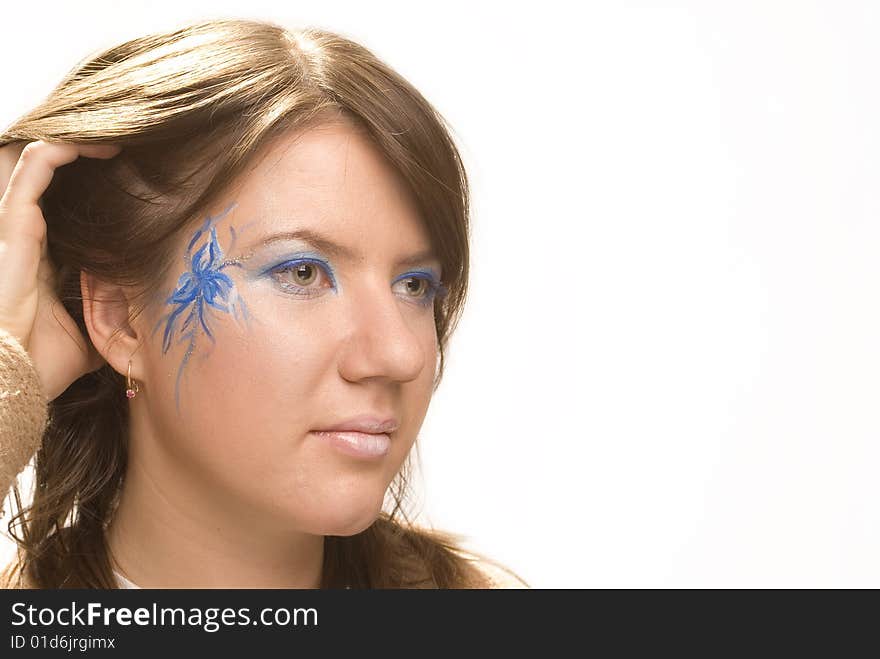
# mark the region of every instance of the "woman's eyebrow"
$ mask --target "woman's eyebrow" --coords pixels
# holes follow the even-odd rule
[[[248,251],[251,255],[254,249],[267,246],[277,242],[289,240],[297,240],[308,243],[314,248],[330,256],[343,260],[354,261],[359,260],[359,254],[351,249],[336,242],[319,233],[309,229],[300,229],[292,231],[279,232],[270,235],[250,246]],[[431,248],[417,252],[399,260],[397,265],[411,266],[431,261],[439,261]]]

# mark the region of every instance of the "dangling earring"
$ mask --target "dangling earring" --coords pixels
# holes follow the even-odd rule
[[[128,365],[127,382],[127,386],[126,395],[128,399],[132,399],[139,391],[139,387],[136,381],[131,378],[131,361],[130,359]]]

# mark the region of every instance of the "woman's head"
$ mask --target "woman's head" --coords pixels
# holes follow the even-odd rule
[[[442,270],[410,192],[363,132],[346,120],[282,135],[265,148],[246,175],[176,239],[176,265],[164,277],[151,304],[104,353],[115,370],[125,373],[129,357],[140,391],[130,406],[131,436],[129,459],[139,462],[135,478],[148,479],[161,498],[185,502],[206,518],[226,519],[231,512],[248,524],[270,528],[291,527],[314,534],[351,535],[371,525],[381,508],[385,492],[409,452],[427,410],[439,357],[434,311]],[[85,322],[95,346],[104,346],[116,328],[127,326],[125,289],[87,278]],[[390,444],[371,457],[356,457],[342,451],[320,431],[361,416],[394,421]]]
[[[394,517],[405,493],[408,456],[443,370],[443,351],[464,301],[468,268],[467,180],[455,147],[438,114],[405,80],[359,45],[331,33],[313,29],[291,31],[265,22],[225,20],[196,24],[170,34],[137,39],[94,56],[74,68],[44,103],[14,123],[0,140],[56,140],[119,143],[124,151],[111,161],[81,159],[57,172],[43,199],[50,253],[58,271],[63,303],[109,364],[75,382],[51,407],[52,423],[37,461],[37,487],[29,532],[35,550],[77,505],[78,543],[98,543],[130,461],[165,496],[183,497],[207,516],[232,511],[255,530],[288,525],[307,533],[347,536],[365,531],[378,514],[386,488],[396,476]],[[352,457],[318,431],[362,415],[395,420],[389,447],[374,458]],[[124,395],[128,362],[141,390],[130,402]],[[107,570],[101,564],[81,571],[77,579],[101,581]]]

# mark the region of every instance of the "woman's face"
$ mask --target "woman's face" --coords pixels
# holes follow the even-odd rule
[[[150,315],[144,343],[137,351],[143,384],[132,404],[132,457],[170,494],[247,519],[315,534],[348,535],[364,530],[378,516],[386,490],[411,449],[429,406],[438,357],[433,298],[442,273],[411,197],[388,164],[363,136],[345,123],[332,123],[275,140],[237,187],[180,239],[178,264],[166,280],[160,308]],[[385,437],[379,434],[327,436],[316,432],[360,417],[392,422],[395,427]]]

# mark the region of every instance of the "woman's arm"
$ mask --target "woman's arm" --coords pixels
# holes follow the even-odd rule
[[[55,169],[82,157],[108,158],[117,155],[121,149],[116,146],[64,144],[37,141],[26,144],[13,142],[0,147],[0,299],[0,497],[0,510],[16,477],[31,459],[40,443],[47,420],[48,404],[81,375],[99,367],[103,361],[89,342],[81,336],[75,323],[60,303],[51,283],[54,279],[54,270],[48,256],[47,229],[40,205],[40,198],[52,180]]]
[[[40,443],[47,420],[48,401],[37,373],[29,356],[17,339],[4,330],[0,328],[0,497],[0,515],[3,510],[3,504],[15,479],[34,455]]]

